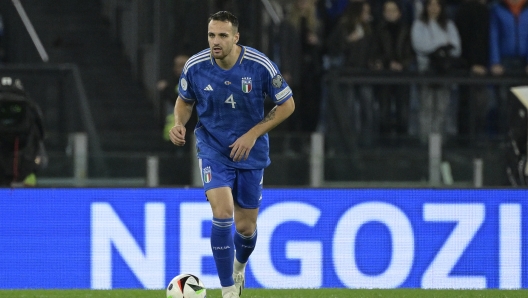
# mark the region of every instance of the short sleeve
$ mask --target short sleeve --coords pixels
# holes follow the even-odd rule
[[[280,105],[283,103],[293,95],[292,90],[277,69],[277,73],[272,77],[268,74],[267,93],[272,99],[275,104]]]
[[[186,102],[194,102],[196,99],[195,93],[192,89],[192,85],[189,76],[189,72],[185,72],[187,73],[182,73],[180,78],[179,83],[178,89],[180,97]]]

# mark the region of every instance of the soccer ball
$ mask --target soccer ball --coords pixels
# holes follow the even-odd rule
[[[167,288],[167,298],[206,298],[206,289],[204,285],[200,279],[196,276],[191,274],[180,274],[172,279],[169,284]]]

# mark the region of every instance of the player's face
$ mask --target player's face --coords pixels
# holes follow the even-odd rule
[[[228,22],[218,21],[213,20],[209,22],[208,29],[208,40],[210,49],[212,54],[215,59],[223,59],[230,54],[234,46],[238,41],[239,37],[239,33],[234,30],[232,23]]]

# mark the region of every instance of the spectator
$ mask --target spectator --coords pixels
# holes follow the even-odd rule
[[[5,43],[5,31],[3,18],[1,14],[0,15],[0,64],[2,64],[6,62],[6,51],[7,51]]]
[[[347,8],[350,0],[317,0],[318,12],[319,16],[322,21],[323,33],[323,37],[326,38],[331,34],[338,23],[341,17]]]
[[[414,1],[420,2],[423,0],[393,0],[398,7],[401,17],[402,21],[406,23],[410,26],[414,17],[416,7]],[[366,0],[371,7],[373,22],[375,25],[379,25],[384,19],[385,2],[388,2],[384,0]],[[356,0],[348,0],[351,1],[358,1]]]
[[[423,11],[423,1],[421,0],[400,0],[400,1],[399,5],[402,10],[403,19],[410,27],[414,21],[419,18],[421,14]]]
[[[372,17],[370,11],[370,5],[364,1],[352,1],[345,12],[342,16],[338,24],[327,40],[328,43],[329,55],[334,57],[332,60],[337,60],[335,57],[339,57],[342,62],[339,66],[359,73],[372,69],[373,65],[372,61],[373,39],[371,24]],[[345,89],[348,107],[352,112],[355,122],[354,135],[359,136],[358,143],[367,146],[372,145],[377,129],[375,119],[379,109],[373,95],[372,86],[361,85],[363,86],[354,85],[356,86],[349,86]]]
[[[472,73],[478,75],[485,75],[487,72],[487,66],[489,59],[489,12],[486,4],[486,0],[465,0],[458,8],[455,19],[455,23],[460,36],[461,44],[461,56],[469,67]]]
[[[298,104],[298,113],[292,115],[293,129],[297,131],[306,132],[310,133],[315,131],[318,123],[321,92],[322,60],[321,55],[321,26],[316,14],[316,0],[295,0],[287,11],[286,18],[282,25],[281,32],[281,58],[280,63],[284,78],[290,85],[296,95],[296,100]]]
[[[492,74],[497,76],[506,75],[524,75],[528,73],[528,0],[500,0],[491,7],[490,16],[490,70]],[[511,115],[515,115],[519,110],[517,107],[518,101],[509,90],[510,86],[502,85],[494,91],[496,91],[496,108],[497,120],[492,127],[498,132],[510,132],[517,129],[517,124]]]
[[[491,71],[493,75],[501,75],[506,72],[515,73],[528,73],[528,9],[527,0],[502,0],[491,7],[490,27],[490,38],[489,42],[490,48],[490,61]]]
[[[162,101],[166,107],[167,111],[166,122],[164,128],[163,138],[167,141],[169,141],[168,133],[174,124],[173,113],[173,109],[176,99],[178,95],[178,91],[179,79],[182,72],[185,64],[189,58],[189,56],[184,54],[179,54],[174,57],[173,62],[173,71],[171,75],[167,78],[161,80],[157,82],[157,89],[160,93],[160,97]]]
[[[329,54],[333,56],[341,56],[344,60],[342,65],[346,67],[361,70],[370,69],[372,58],[372,48],[373,35],[372,35],[370,6],[367,2],[361,1],[352,1],[345,12],[341,17],[339,22],[330,35],[327,42],[330,50]]]
[[[402,14],[400,9],[395,0],[389,0],[384,3],[383,10],[383,19],[376,31],[375,37],[375,55],[374,64],[376,69],[394,72],[400,72],[409,70],[414,58],[410,36],[410,28],[402,19]],[[390,86],[383,86],[377,89],[379,94],[381,130],[381,134],[392,133],[407,133],[409,113],[409,104],[410,90],[409,86],[394,85]]]
[[[430,60],[429,55],[436,51],[438,48],[447,46],[451,47],[450,54],[455,57],[460,56],[461,50],[459,33],[454,23],[448,19],[441,0],[426,0],[424,9],[419,19],[414,22],[411,31],[411,38],[413,47],[417,55],[417,65],[419,71],[425,72],[430,70]],[[443,136],[447,109],[450,101],[450,89],[448,86],[434,85],[423,85],[421,92],[419,117],[420,127],[420,138],[423,143],[427,143],[430,133],[438,133]]]
[[[470,74],[478,76],[486,75],[488,73],[487,68],[489,61],[489,11],[485,0],[465,0],[458,8],[455,19],[455,22],[460,35],[462,52],[461,56],[465,63]],[[490,98],[488,87],[480,86],[460,86],[459,90],[460,94],[458,102],[458,131],[461,135],[475,132],[480,133],[485,132],[486,120]]]
[[[461,5],[467,0],[445,0],[444,5],[447,17],[450,19],[454,20],[459,9],[460,5]]]

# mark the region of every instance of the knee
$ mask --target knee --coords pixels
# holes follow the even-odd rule
[[[251,236],[254,232],[256,228],[256,222],[253,222],[249,220],[240,220],[235,223],[236,225],[236,229],[239,234],[246,236]]]
[[[228,206],[216,206],[212,208],[213,217],[222,219],[231,218],[233,217],[233,209]]]

